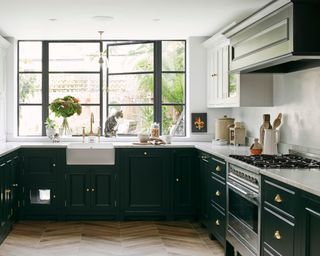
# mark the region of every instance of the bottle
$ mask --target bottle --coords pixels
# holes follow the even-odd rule
[[[255,137],[254,142],[251,146],[250,149],[251,155],[260,155],[262,153],[263,149],[262,145],[259,143],[259,139],[257,137],[256,139]]]
[[[260,142],[263,146],[264,143],[265,129],[272,129],[272,126],[270,122],[270,114],[264,114],[263,117],[263,123],[260,128]]]

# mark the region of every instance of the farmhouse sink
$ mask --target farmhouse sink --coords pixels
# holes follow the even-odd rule
[[[67,145],[66,155],[67,165],[115,165],[115,151],[114,147],[112,143],[71,143]]]

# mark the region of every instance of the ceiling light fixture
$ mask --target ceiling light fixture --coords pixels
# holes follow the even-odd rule
[[[92,19],[96,21],[106,22],[114,20],[114,17],[110,16],[93,16]]]

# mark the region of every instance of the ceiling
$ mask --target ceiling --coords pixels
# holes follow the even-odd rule
[[[222,27],[234,21],[239,20],[269,2],[270,0],[159,0],[52,0],[29,0],[25,1],[19,0],[0,0],[0,34],[4,36],[11,36],[20,39],[98,39],[98,30],[105,30],[104,39],[184,39],[190,36],[209,36]],[[93,20],[92,16],[113,16],[113,21],[101,21]],[[57,19],[52,22],[48,19]]]

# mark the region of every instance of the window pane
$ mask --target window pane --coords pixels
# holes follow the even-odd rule
[[[109,71],[111,73],[136,72],[137,71],[153,71],[153,43],[146,43],[142,44],[121,45],[113,46],[109,45],[108,49]]]
[[[99,74],[49,74],[49,102],[53,102],[52,101],[57,98],[62,97],[69,95],[79,98],[81,104],[85,104],[98,103],[100,102],[100,85]]]
[[[117,111],[122,110],[123,112],[123,118],[119,120],[118,132],[117,134],[118,136],[125,135],[136,135],[141,132],[150,132],[150,128],[153,121],[153,106],[110,106],[109,109],[109,116],[113,114]]]
[[[41,136],[42,134],[42,107],[40,106],[20,106],[19,109],[19,136],[25,136],[36,135]]]
[[[19,42],[19,71],[23,72],[24,71],[41,71],[42,69],[42,42]]]
[[[167,135],[167,134],[171,134],[173,136],[185,136],[185,121],[184,106],[178,105],[174,106],[162,106],[162,134]]]
[[[169,73],[171,74],[162,74],[162,102],[165,103],[176,103],[183,104],[184,102],[185,75],[179,73],[173,74]]]
[[[165,71],[184,71],[185,69],[185,42],[183,41],[163,41],[162,44],[162,70]]]
[[[99,58],[99,43],[49,43],[49,70],[52,71],[99,71],[100,67],[98,62]]]
[[[76,114],[71,117],[68,118],[69,127],[70,127],[73,136],[74,135],[82,135],[82,127],[86,127],[86,133],[89,133],[90,129],[90,116],[92,112],[94,115],[93,133],[97,133],[98,130],[97,130],[100,125],[100,107],[98,106],[82,106],[82,113],[79,115]],[[53,113],[50,113],[50,118],[52,118],[55,122],[57,126],[57,131],[60,128],[63,120],[64,119],[55,117]]]
[[[42,101],[42,75],[40,74],[19,74],[19,102],[22,103],[41,103]]]
[[[109,75],[109,104],[120,104],[149,103],[153,103],[153,95],[154,85],[153,74],[141,74],[137,75]]]

